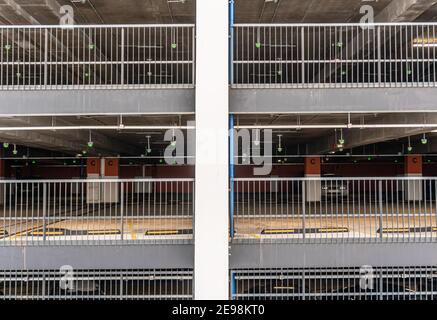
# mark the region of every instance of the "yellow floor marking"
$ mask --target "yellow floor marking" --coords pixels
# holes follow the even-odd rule
[[[134,229],[133,224],[133,222],[131,221],[128,222],[128,227],[130,231],[132,240],[137,240],[137,234]]]

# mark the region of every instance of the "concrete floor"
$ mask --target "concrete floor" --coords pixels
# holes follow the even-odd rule
[[[382,207],[382,215],[378,204],[372,203],[346,203],[334,204],[326,203],[306,204],[304,217],[301,203],[272,203],[259,206],[246,203],[236,203],[234,225],[236,239],[255,239],[302,238],[305,232],[305,238],[422,238],[437,237],[437,217],[435,204],[422,204],[400,203],[398,208],[386,202]],[[192,203],[165,204],[149,206],[138,203],[124,206],[122,211],[119,205],[101,205],[66,208],[49,208],[46,220],[46,240],[122,240],[192,239]],[[5,242],[24,241],[39,241],[43,239],[43,214],[41,210],[36,210],[22,211],[9,208],[0,211],[0,240]],[[380,232],[381,225],[383,230],[382,236]]]

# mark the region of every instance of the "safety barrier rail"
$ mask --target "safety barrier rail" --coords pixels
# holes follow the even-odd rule
[[[427,266],[380,267],[362,266],[360,267],[338,268],[277,269],[243,270],[234,270],[231,274],[231,298],[237,300],[375,300],[437,300],[437,284],[436,267]]]
[[[51,245],[86,244],[134,244],[159,242],[190,242],[192,238],[194,203],[194,179],[86,179],[84,180],[36,180],[20,181],[6,180],[0,181],[0,246],[21,245]]]
[[[193,270],[181,269],[126,270],[76,270],[65,266],[59,270],[14,270],[0,271],[0,300],[158,300],[169,299],[184,300],[193,298],[192,288]]]
[[[182,88],[194,86],[194,50],[195,46],[194,25],[97,25],[93,26],[0,26],[0,90],[102,89]]]
[[[233,87],[244,88],[367,88],[381,87],[387,88],[420,87],[437,87],[436,63],[437,41],[437,23],[385,23],[381,24],[236,24],[233,29],[232,82]]]
[[[363,241],[367,242],[416,241],[433,242],[437,241],[437,178],[411,177],[399,177],[397,178],[240,178],[233,180],[234,201],[231,211],[231,232],[234,239],[247,240],[302,242],[340,242]]]

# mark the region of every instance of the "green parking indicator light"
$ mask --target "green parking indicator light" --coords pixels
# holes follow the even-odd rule
[[[256,42],[255,45],[256,48],[259,49],[260,49],[262,45],[261,44],[260,42]]]
[[[9,44],[6,44],[4,47],[7,51],[11,49],[13,47]]]
[[[88,48],[91,50],[94,50],[95,49],[95,45],[93,44],[89,44]]]
[[[9,143],[5,142],[3,144],[3,148],[7,149],[8,147],[9,149]]]
[[[177,47],[177,43],[172,43],[171,46],[172,49],[176,49]]]
[[[421,140],[421,143],[424,145],[428,143],[428,139],[427,139],[425,134],[423,134],[423,136]]]

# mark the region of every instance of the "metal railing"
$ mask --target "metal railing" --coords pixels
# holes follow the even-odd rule
[[[354,241],[377,242],[403,241],[408,242],[416,241],[431,242],[437,241],[437,178],[407,177],[398,178],[243,178],[234,180],[234,204],[231,213],[231,230],[234,240],[267,241],[276,242],[280,241],[305,243],[320,242],[349,242]]]
[[[0,90],[75,89],[133,89],[178,87],[176,88],[194,87],[194,66],[195,30],[193,25],[97,25],[93,26],[0,26]]]
[[[193,274],[192,270],[182,269],[125,270],[84,270],[63,269],[59,270],[6,270],[0,271],[0,300],[156,300],[171,299],[184,300],[193,298],[192,285]]]
[[[366,267],[332,268],[284,269],[236,270],[231,273],[231,298],[237,300],[364,300],[437,300],[437,268],[429,266],[379,267],[364,266]]]
[[[232,84],[234,87],[247,88],[265,87],[270,88],[364,88],[382,87],[386,88],[397,87],[433,87],[437,86],[436,62],[437,44],[436,23],[386,23],[384,24],[236,24],[233,30]]]
[[[58,245],[81,244],[135,244],[159,242],[190,242],[192,238],[194,203],[194,179],[89,179],[87,180],[68,180],[0,181],[0,246],[23,245]]]

